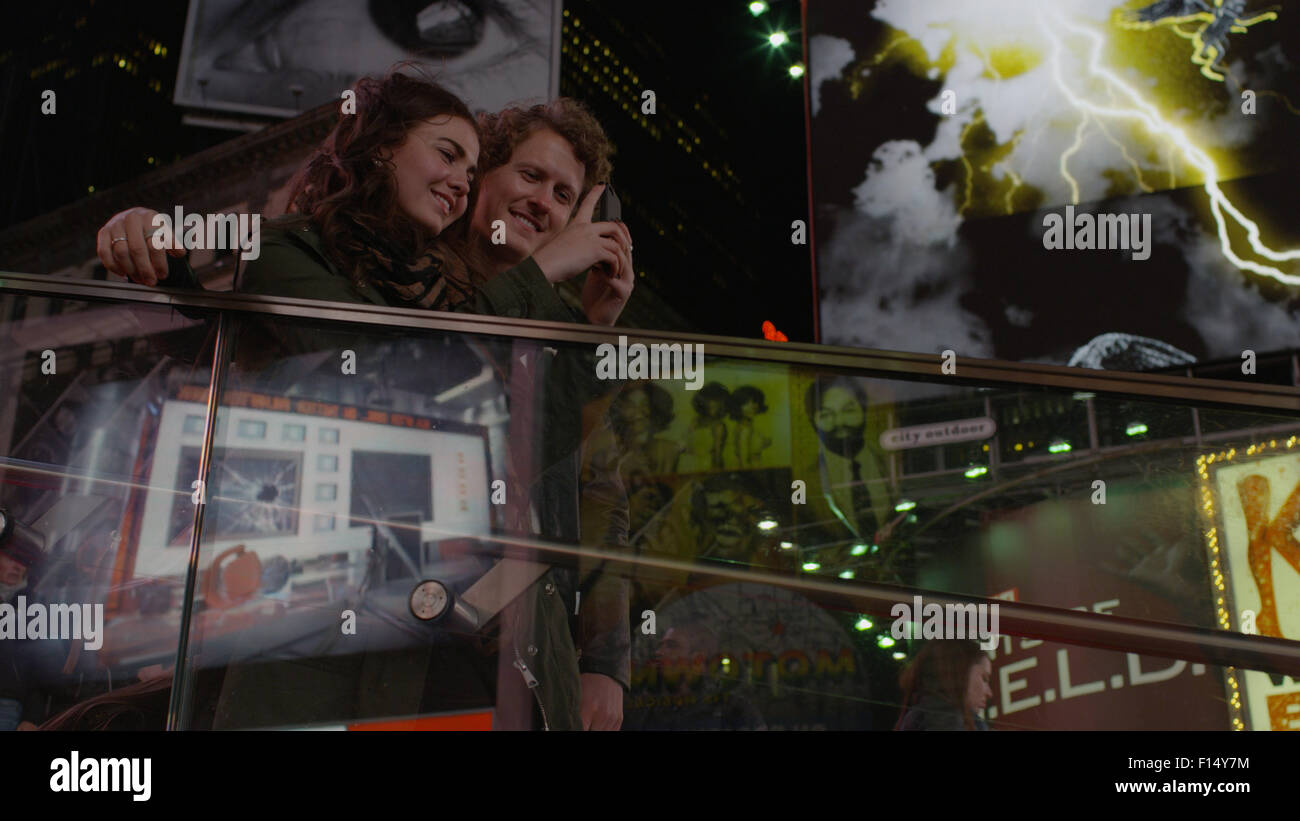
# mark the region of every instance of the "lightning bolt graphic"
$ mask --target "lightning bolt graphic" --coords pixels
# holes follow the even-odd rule
[[[1143,31],[1166,26],[1178,36],[1193,43],[1192,63],[1200,67],[1201,74],[1212,81],[1224,82],[1224,75],[1216,71],[1214,67],[1226,50],[1221,39],[1212,33],[1213,38],[1208,44],[1204,38],[1205,33],[1213,27],[1217,20],[1216,14],[1200,12],[1194,14],[1165,18],[1148,22],[1122,21],[1121,25],[1129,29]],[[1267,11],[1250,18],[1233,18],[1225,31],[1229,33],[1246,33],[1250,27],[1262,22],[1271,21],[1278,19],[1276,12]],[[1186,32],[1181,27],[1181,23],[1194,22],[1200,24],[1194,32]],[[1222,7],[1222,0],[1215,0],[1216,7]],[[1218,34],[1224,34],[1223,29],[1219,29]]]
[[[1057,12],[1052,12],[1053,23],[1077,37],[1086,38],[1090,44],[1087,71],[1090,77],[1103,82],[1120,97],[1122,104],[1103,106],[1076,93],[1065,80],[1062,59],[1066,46],[1044,18],[1044,10],[1040,5],[1036,12],[1039,25],[1051,46],[1051,62],[1055,83],[1072,105],[1084,113],[1085,120],[1076,134],[1076,151],[1088,116],[1121,120],[1137,120],[1153,136],[1167,141],[1187,163],[1201,173],[1217,227],[1222,254],[1238,268],[1271,278],[1288,285],[1300,285],[1300,276],[1285,273],[1278,268],[1241,258],[1232,248],[1224,212],[1246,232],[1251,247],[1256,254],[1276,263],[1300,259],[1300,249],[1277,252],[1261,242],[1259,226],[1243,214],[1220,189],[1217,167],[1208,155],[1194,145],[1184,131],[1166,120],[1157,109],[1128,84],[1101,63],[1103,39],[1099,32],[1066,20]],[[1063,155],[1061,168],[1069,180],[1066,159]],[[1071,185],[1077,202],[1077,185]]]

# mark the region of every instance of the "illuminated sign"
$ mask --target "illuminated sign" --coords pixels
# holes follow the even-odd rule
[[[1300,641],[1300,544],[1293,533],[1300,522],[1300,453],[1294,452],[1298,441],[1295,435],[1284,442],[1276,440],[1239,451],[1235,449],[1198,459],[1203,510],[1211,524],[1207,535],[1218,620],[1216,627]],[[1230,705],[1234,710],[1234,727],[1255,729],[1300,730],[1300,682],[1295,678],[1251,670],[1229,671]]]

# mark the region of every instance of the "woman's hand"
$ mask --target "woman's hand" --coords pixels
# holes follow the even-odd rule
[[[596,265],[608,266],[609,270],[621,276],[625,258],[630,264],[631,237],[624,225],[614,222],[591,222],[597,201],[606,187],[602,184],[593,187],[580,205],[577,213],[567,226],[549,242],[533,254],[534,260],[548,281],[553,284],[569,279]]]
[[[153,286],[168,276],[167,255],[184,258],[186,251],[182,248],[169,248],[165,250],[154,247],[152,240],[155,229],[152,218],[159,212],[143,207],[133,207],[114,215],[99,231],[97,237],[97,255],[108,271],[143,285]]]

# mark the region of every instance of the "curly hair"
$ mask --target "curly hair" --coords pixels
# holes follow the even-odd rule
[[[816,426],[816,416],[825,395],[833,388],[841,388],[851,393],[865,414],[869,406],[869,399],[861,381],[857,378],[834,374],[821,374],[808,387],[805,393],[805,408],[809,422]]]
[[[557,133],[572,145],[575,155],[584,168],[583,196],[595,185],[609,180],[612,174],[611,158],[613,147],[601,125],[582,103],[572,98],[559,98],[549,103],[536,105],[528,108],[509,107],[495,114],[481,114],[479,122],[482,138],[480,168],[482,174],[506,164],[519,144],[540,129],[547,128]]]
[[[728,400],[728,414],[733,420],[741,421],[743,417],[743,411],[744,405],[750,402],[756,403],[756,413],[765,413],[768,409],[762,389],[748,385],[744,385],[732,392]]]
[[[315,223],[329,258],[358,285],[367,284],[376,272],[374,259],[358,228],[389,240],[408,258],[400,261],[409,264],[432,250],[442,251],[442,257],[463,261],[469,220],[459,219],[437,236],[407,216],[399,205],[391,155],[405,140],[410,130],[423,121],[443,117],[464,119],[479,134],[477,122],[462,99],[432,80],[417,66],[401,62],[382,77],[363,77],[354,84],[356,114],[341,114],[333,130],[315,150],[291,182],[289,201],[299,220]],[[477,187],[472,180],[467,213],[472,213]],[[413,68],[417,76],[400,72],[402,68]]]
[[[656,434],[666,430],[674,419],[673,401],[671,395],[663,388],[651,382],[637,382],[629,385],[613,399],[610,412],[611,425],[616,435],[623,440],[627,440],[630,427],[621,414],[622,410],[637,391],[643,392],[649,405],[651,431]]]
[[[719,419],[726,413],[727,404],[730,400],[730,391],[719,382],[711,382],[703,386],[692,399],[692,406],[695,412],[701,417],[709,418],[709,403],[716,402],[721,404]]]

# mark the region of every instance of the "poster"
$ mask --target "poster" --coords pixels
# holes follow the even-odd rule
[[[985,512],[980,528],[921,564],[916,584],[923,589],[943,590],[1150,621],[1209,628],[1213,622],[1208,565],[1202,548],[1194,502],[1196,486],[1190,477],[1154,470],[1150,479],[1113,479],[1107,482],[1106,504],[1093,504],[1087,493],[1027,505],[1005,502],[1005,509]],[[992,698],[988,714],[993,730],[1230,730],[1223,671],[1203,664],[1005,635],[992,655]]]
[[[437,0],[374,0],[365,3],[354,0],[191,0],[175,95],[177,105],[289,117],[335,99],[360,76],[384,72],[399,61],[420,60],[447,88],[469,103],[472,109],[496,110],[517,101],[558,96],[559,0]]]
[[[1247,449],[1222,452],[1201,461],[1202,477],[1206,485],[1206,512],[1215,525],[1207,533],[1207,552],[1220,564],[1227,595],[1220,611],[1221,627],[1251,633],[1300,641],[1300,546],[1294,535],[1300,516],[1300,454],[1295,453],[1296,437]],[[1300,730],[1300,680],[1253,670],[1235,671],[1243,691],[1239,711],[1250,730]]]
[[[299,568],[335,554],[370,551],[378,530],[417,567],[438,557],[421,549],[427,542],[489,532],[489,474],[486,433],[480,426],[437,420],[412,415],[230,390],[219,412],[207,487],[202,488],[207,505],[203,536],[204,554],[215,555],[243,544],[264,562],[273,559]],[[164,403],[132,575],[147,578],[181,577],[189,565],[200,450],[204,433],[205,405],[188,399],[188,394]]]
[[[820,342],[871,348],[1132,370],[1163,367],[1300,346],[1296,296],[1300,280],[1300,235],[1289,205],[1300,180],[1295,147],[1300,136],[1300,10],[1294,3],[1223,2],[1173,3],[1144,0],[1012,0],[993,4],[963,0],[809,0],[807,5],[814,252],[820,307]]]
[[[655,636],[633,631],[632,688],[626,701],[624,730],[828,730],[869,729],[869,683],[864,659],[845,629],[815,603],[791,591],[749,583],[714,586],[680,597],[661,609]]]

